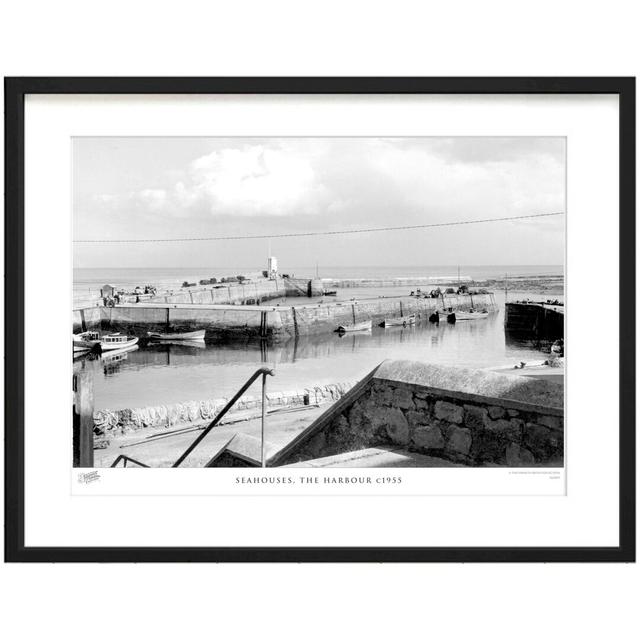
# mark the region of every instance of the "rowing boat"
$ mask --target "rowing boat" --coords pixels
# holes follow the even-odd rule
[[[486,311],[471,311],[467,312],[461,311],[456,311],[455,313],[456,321],[467,320],[473,320],[486,319],[489,317],[489,313]]]
[[[410,315],[397,318],[385,319],[382,324],[383,327],[402,326],[406,327],[406,326],[415,324],[416,320],[416,314],[412,314]]]
[[[147,334],[150,340],[167,341],[188,341],[192,342],[201,341],[203,342],[205,338],[205,330],[198,330],[196,331],[177,333],[170,333],[148,332]]]
[[[370,331],[372,327],[372,323],[371,319],[366,321],[350,324],[339,325],[336,331],[340,333],[348,332],[361,331]]]

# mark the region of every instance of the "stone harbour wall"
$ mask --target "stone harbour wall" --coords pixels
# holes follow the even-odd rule
[[[562,466],[564,449],[563,405],[554,400],[555,406],[524,402],[519,398],[531,389],[531,400],[549,399],[543,381],[513,380],[513,388],[509,379],[518,377],[480,372],[497,385],[499,395],[491,396],[437,387],[401,380],[391,380],[373,376],[359,389],[347,395],[278,456],[277,466],[378,446],[391,445],[470,466]],[[500,388],[500,378],[507,378],[506,383]],[[439,370],[453,368],[430,366]],[[548,394],[559,394],[551,390]]]
[[[229,284],[209,286],[189,287],[167,294],[160,294],[150,300],[155,303],[184,304],[241,304],[248,300],[253,301],[267,300],[284,296],[285,290],[283,282],[276,279],[272,280],[266,279],[255,281],[249,281],[243,284]]]
[[[94,412],[94,430],[99,435],[119,435],[146,428],[184,426],[212,420],[228,402],[228,397],[208,400],[194,401],[148,407],[113,410],[105,409]],[[338,400],[354,385],[349,382],[343,382],[290,391],[277,391],[266,394],[266,405],[268,409],[274,409],[327,403]],[[241,397],[231,409],[230,413],[261,408],[261,397],[248,395]]]
[[[98,307],[85,307],[85,308],[73,310],[72,315],[72,327],[73,333],[78,333],[89,330],[100,329],[103,315],[101,309]]]
[[[145,303],[80,309],[73,312],[73,329],[76,334],[82,329],[84,316],[86,328],[98,328],[104,331],[122,331],[144,338],[149,331],[178,332],[205,329],[209,338],[227,338],[260,337],[282,342],[297,336],[307,336],[333,332],[339,325],[355,323],[370,319],[376,325],[386,318],[395,318],[415,314],[420,321],[427,321],[429,315],[443,304],[442,299],[407,297],[401,298],[382,298],[344,302],[328,302],[294,307],[286,306],[235,306],[231,304],[214,305],[203,302],[166,304],[162,303]],[[444,304],[456,310],[467,310],[472,307],[492,311],[497,310],[492,294],[469,296],[445,296]]]
[[[288,297],[313,297],[322,296],[324,292],[324,287],[322,281],[318,279],[298,278],[284,278],[283,281],[287,298]]]

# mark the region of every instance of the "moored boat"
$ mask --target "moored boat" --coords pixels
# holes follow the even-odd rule
[[[361,322],[351,324],[347,324],[339,325],[336,331],[340,333],[348,332],[361,331],[367,331],[372,329],[372,322],[369,318],[369,320]]]
[[[97,348],[100,344],[99,334],[95,331],[87,331],[73,335],[73,346],[74,352],[85,351],[89,351]]]
[[[416,320],[416,314],[410,314],[412,315],[395,318],[385,319],[381,325],[382,327],[402,326],[406,327],[406,326],[415,324]]]
[[[114,350],[119,349],[124,349],[137,344],[138,338],[118,333],[107,335],[102,337],[100,344],[102,351]]]
[[[471,320],[486,319],[490,316],[487,310],[479,311],[472,310],[468,312],[460,312],[456,311],[456,321],[465,320]]]
[[[150,340],[157,341],[180,341],[199,342],[203,342],[205,338],[205,329],[196,331],[177,333],[170,333],[148,332],[147,334]]]

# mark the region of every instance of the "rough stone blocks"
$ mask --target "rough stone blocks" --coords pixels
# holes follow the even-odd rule
[[[393,396],[393,405],[401,409],[414,409],[413,395],[411,391],[404,387],[399,387],[394,390]]]
[[[454,404],[449,402],[439,400],[435,404],[435,414],[436,418],[458,424],[463,423],[464,413],[463,407]]]
[[[490,406],[488,409],[488,413],[491,419],[496,419],[504,417],[505,413],[505,409],[501,407],[495,406]],[[517,414],[517,412],[513,413]]]
[[[481,407],[470,405],[464,405],[464,422],[467,427],[478,429],[483,429],[488,415],[487,410]]]
[[[413,434],[413,441],[416,446],[417,447],[425,449],[443,449],[445,445],[445,440],[439,428],[434,426],[417,427]]]
[[[558,430],[563,427],[563,422],[562,418],[554,416],[546,415],[541,415],[537,417],[536,422],[544,426],[554,429]]]
[[[400,409],[394,408],[381,408],[375,418],[375,423],[385,427],[386,432],[391,441],[397,444],[406,445],[410,442],[410,431],[408,421]]]
[[[450,430],[448,440],[446,444],[446,448],[451,451],[465,455],[468,455],[472,442],[471,430],[454,426]]]
[[[499,419],[492,421],[487,421],[486,425],[486,429],[499,437],[501,436],[512,440],[519,441],[522,435],[522,428],[524,424],[522,420],[514,419],[509,420],[505,419]]]
[[[527,423],[524,430],[523,443],[533,454],[537,459],[545,460],[551,458],[556,457],[562,454],[563,442],[561,434],[557,434],[549,428],[535,423]]]
[[[527,449],[522,447],[515,443],[509,443],[506,448],[506,459],[507,465],[511,467],[526,466],[532,466],[535,462],[533,454]]]

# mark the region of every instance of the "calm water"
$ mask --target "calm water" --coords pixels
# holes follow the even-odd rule
[[[197,347],[170,345],[149,346],[126,354],[126,358],[114,364],[97,360],[90,363],[94,371],[96,409],[137,407],[209,398],[230,397],[259,366],[267,365],[275,368],[276,376],[268,380],[268,391],[297,389],[334,382],[358,380],[383,360],[389,358],[478,367],[490,367],[543,358],[549,353],[539,345],[510,343],[506,340],[503,325],[503,293],[496,291],[496,299],[502,311],[485,320],[435,325],[426,322],[407,328],[373,329],[371,333],[338,335],[334,334],[291,340],[285,344],[265,346],[255,342]],[[343,299],[352,296],[352,291],[340,290],[338,295]],[[259,385],[248,393],[259,394]]]

